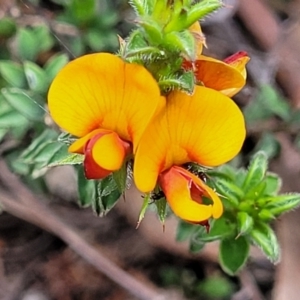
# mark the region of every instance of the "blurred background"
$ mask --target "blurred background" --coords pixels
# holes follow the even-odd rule
[[[292,300],[300,299],[300,230],[300,211],[295,211],[285,215],[274,224],[282,249],[281,262],[274,267],[256,248],[252,250],[251,258],[245,269],[235,277],[229,277],[219,268],[217,246],[212,243],[196,254],[190,254],[185,237],[176,233],[178,220],[172,217],[167,220],[164,230],[154,214],[148,213],[139,228],[135,229],[141,204],[141,196],[132,188],[105,217],[98,217],[86,203],[79,202],[75,173],[72,167],[46,168],[51,159],[44,154],[56,150],[44,142],[57,137],[58,131],[47,128],[52,124],[45,105],[48,87],[58,70],[70,60],[83,54],[101,51],[114,52],[118,49],[118,36],[125,37],[135,24],[133,11],[125,0],[23,0],[0,0],[0,201],[5,209],[0,216],[0,300],[78,300],[175,299]],[[238,51],[247,51],[251,59],[248,65],[248,78],[246,87],[234,98],[245,114],[248,133],[242,152],[232,163],[238,166],[246,166],[251,156],[258,150],[265,150],[270,160],[270,170],[278,173],[283,179],[283,192],[300,191],[300,17],[300,0],[228,0],[222,9],[200,22],[207,41],[206,54],[222,59]],[[104,255],[102,260],[115,263],[143,285],[136,288],[145,291],[133,295],[105,276],[91,259],[90,252],[85,252],[84,243],[89,245],[89,251],[95,250]],[[164,294],[166,298],[155,298],[156,292]],[[76,243],[76,236],[83,239]]]

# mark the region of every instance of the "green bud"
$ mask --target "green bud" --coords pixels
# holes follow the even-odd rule
[[[258,214],[258,217],[263,221],[269,222],[270,221],[274,219],[274,215],[271,211],[266,209],[262,209]]]
[[[239,204],[238,209],[241,211],[249,213],[252,213],[254,208],[254,204],[253,201],[249,200],[245,200]]]

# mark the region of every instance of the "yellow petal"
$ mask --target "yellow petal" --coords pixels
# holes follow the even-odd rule
[[[203,45],[206,46],[206,42],[204,34],[203,35],[202,30],[199,22],[198,21],[189,27],[189,31],[194,35],[196,43],[196,57],[199,57],[201,54],[203,49]]]
[[[100,133],[105,133],[112,132],[107,130],[101,129],[97,129],[93,131],[84,136],[85,137],[80,138],[70,145],[68,149],[69,152],[74,153],[84,154],[84,149],[87,142],[94,136]]]
[[[160,175],[159,180],[160,185],[173,212],[182,219],[194,223],[199,223],[208,219],[211,217],[218,218],[222,215],[223,209],[222,203],[216,193],[201,181],[198,177],[179,167],[173,167]],[[197,188],[200,199],[204,196],[209,198],[212,200],[212,204],[206,205],[193,199],[191,193],[191,188]]]
[[[196,68],[195,73],[196,79],[200,82],[206,87],[214,89],[220,91],[233,88],[242,88],[245,84],[245,79],[239,70],[234,67],[219,60],[213,59],[213,58],[201,55],[194,64]]]
[[[99,139],[97,135],[89,142],[87,147],[92,147],[92,156],[94,161],[102,168],[108,170],[115,171],[120,169],[124,161],[126,155],[129,151],[130,146],[128,143],[127,145],[120,139],[116,133],[113,132],[105,134],[99,134]]]
[[[214,90],[203,87],[197,86],[192,97],[186,94],[178,91],[173,92],[168,96],[166,107],[153,121],[144,134],[137,149],[134,166],[134,177],[137,187],[144,192],[149,192],[155,187],[157,179],[159,173],[169,168],[173,165],[181,165],[185,163],[193,161],[206,166],[216,166],[225,163],[234,157],[240,150],[245,137],[245,125],[243,115],[237,106],[232,100],[221,93]]]
[[[48,101],[50,113],[56,123],[64,130],[76,136],[81,137],[85,136],[94,130],[101,128],[110,130],[116,132],[122,139],[130,141],[136,144],[140,138],[145,128],[155,113],[162,100],[160,96],[160,92],[157,83],[150,73],[143,67],[139,65],[126,63],[116,56],[108,53],[97,53],[83,56],[71,62],[62,69],[54,80],[50,88],[48,96]]]

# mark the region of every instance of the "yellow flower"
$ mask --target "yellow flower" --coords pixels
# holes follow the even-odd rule
[[[160,95],[160,91],[156,81],[143,66],[126,63],[116,56],[108,53],[99,53],[83,56],[71,62],[61,70],[51,85],[48,96],[48,102],[50,113],[55,122],[64,130],[73,135],[80,138],[69,147],[69,152],[85,154],[84,164],[86,177],[90,179],[102,178],[119,169],[128,155],[135,149],[147,125],[165,101]]]
[[[176,91],[169,94],[165,106],[147,128],[138,146],[135,157],[134,170],[134,178],[137,188],[143,192],[149,192],[153,190],[158,182],[167,196],[167,200],[174,213],[183,219],[197,224],[211,216],[218,218],[222,213],[222,206],[218,196],[199,179],[192,174],[177,167],[189,162],[196,162],[204,166],[212,167],[225,163],[234,157],[240,150],[245,137],[245,127],[243,115],[235,103],[229,98],[217,91],[205,87],[197,86],[192,96]],[[198,198],[204,196],[210,198],[212,202],[202,214],[200,212],[204,204],[198,204],[202,201],[195,201],[194,191],[198,190]],[[194,209],[197,204],[199,209]]]

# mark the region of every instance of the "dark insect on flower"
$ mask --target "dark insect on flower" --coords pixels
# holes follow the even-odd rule
[[[151,194],[150,198],[152,201],[156,201],[162,199],[160,198],[165,198],[165,195],[163,191],[157,191],[159,192],[155,192]]]

